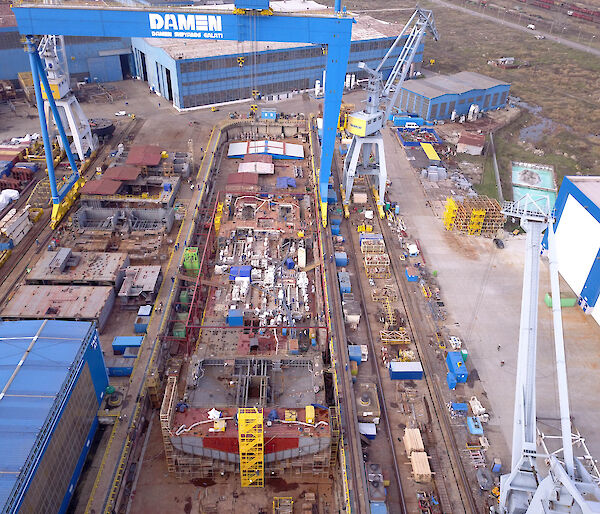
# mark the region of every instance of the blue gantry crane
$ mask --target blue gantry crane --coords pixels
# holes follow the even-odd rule
[[[311,43],[327,46],[326,69],[327,81],[325,91],[322,142],[319,175],[320,206],[323,225],[327,222],[327,192],[345,76],[349,57],[353,19],[341,11],[341,0],[336,0],[334,15],[286,14],[274,13],[267,0],[237,0],[234,11],[204,10],[200,8],[167,6],[159,8],[126,5],[79,5],[75,2],[46,4],[26,0],[13,6],[19,30],[26,40],[26,49],[30,57],[42,133],[46,150],[53,205],[60,205],[79,179],[74,159],[70,152],[67,137],[51,94],[47,95],[50,106],[57,122],[58,130],[74,173],[72,179],[58,192],[54,175],[46,119],[43,109],[41,83],[46,91],[50,91],[50,86],[34,42],[34,35],[52,33],[57,35],[111,37],[148,37],[222,40]]]

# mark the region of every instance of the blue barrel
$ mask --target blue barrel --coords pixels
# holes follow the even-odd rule
[[[331,227],[331,231],[332,235],[336,236],[340,234],[340,225],[332,225]]]

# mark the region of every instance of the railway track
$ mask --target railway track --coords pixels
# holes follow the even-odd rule
[[[361,278],[359,274],[363,272],[360,268],[359,262],[355,258],[354,263],[355,279],[354,283],[363,311],[361,321],[364,321],[365,333],[370,356],[367,362],[362,364],[359,379],[376,382],[379,405],[381,410],[380,433],[382,426],[391,458],[391,466],[394,477],[394,488],[388,491],[387,501],[390,512],[408,513],[404,492],[402,486],[396,451],[385,399],[383,395],[383,387],[381,373],[377,361],[377,354],[371,326],[368,313],[366,309],[366,298]],[[335,158],[332,164],[334,180],[334,186],[339,192],[340,188],[340,175],[338,163]],[[352,243],[353,254],[361,254],[356,248],[356,243],[353,237],[349,237],[348,241]],[[369,364],[370,373],[364,374],[364,364]],[[343,326],[343,315],[340,307],[338,316]],[[337,292],[338,306],[342,305],[338,288]],[[338,285],[336,276],[334,284]],[[347,347],[344,352],[347,357]]]
[[[451,471],[457,484],[464,510],[467,514],[475,514],[479,512],[468,481],[446,411],[445,401],[435,378],[436,374],[433,368],[425,342],[428,338],[428,334],[436,333],[430,317],[421,316],[418,321],[414,315],[420,311],[420,307],[414,297],[408,289],[407,283],[404,281],[398,252],[391,251],[396,242],[396,237],[392,232],[386,220],[382,220],[375,216],[375,224],[383,235],[390,258],[393,278],[398,285],[400,299],[407,317],[407,324],[413,336],[418,356],[422,364],[430,401],[434,411],[432,421],[437,420],[444,442],[445,452],[451,464]],[[373,199],[369,197],[371,207],[376,211]],[[439,454],[443,450],[437,448]]]

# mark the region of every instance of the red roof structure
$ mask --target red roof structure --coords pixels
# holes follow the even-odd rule
[[[254,173],[232,173],[228,175],[227,181],[227,185],[258,185],[258,175]]]
[[[123,181],[132,181],[137,179],[141,172],[139,168],[132,166],[125,165],[123,166],[117,166],[108,168],[103,174],[103,178],[112,180]]]
[[[458,142],[462,144],[474,146],[479,146],[483,147],[485,143],[485,135],[481,134],[476,134],[467,132],[463,132],[460,136]]]
[[[86,182],[86,183],[81,190],[81,194],[94,195],[112,195],[117,193],[121,186],[122,182],[105,178],[100,178],[102,179],[93,180]]]
[[[160,163],[162,151],[161,151],[160,147],[152,145],[141,145],[137,146],[133,146],[129,151],[126,163],[127,165],[136,166],[155,166]]]
[[[264,154],[246,154],[243,158],[243,162],[258,162],[271,164],[273,160],[273,159],[272,155]]]

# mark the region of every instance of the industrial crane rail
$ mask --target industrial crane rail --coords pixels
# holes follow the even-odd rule
[[[403,279],[403,274],[400,270],[398,254],[390,251],[390,256],[392,275],[399,288],[401,302],[406,313],[408,327],[413,335],[417,352],[422,365],[426,384],[444,440],[445,451],[449,457],[453,474],[457,484],[465,512],[472,514],[478,514],[478,508],[470,488],[469,483],[445,408],[445,402],[434,379],[436,375],[426,353],[426,348],[422,343],[426,338],[424,332],[427,328],[424,323],[418,324],[415,319],[415,312],[418,312],[418,308]],[[394,247],[394,237],[386,221],[377,219],[377,223],[380,231],[384,237],[386,248],[390,249]]]
[[[381,410],[382,418],[384,422],[387,441],[392,458],[394,478],[398,492],[398,496],[400,501],[399,505],[401,514],[408,514],[401,478],[396,451],[387,409],[387,405],[383,393],[383,386],[381,374],[377,359],[377,355],[368,313],[365,306],[367,305],[362,281],[358,275],[360,273],[359,266],[359,259],[355,260],[357,268],[356,285],[358,288],[360,298],[360,302],[364,310],[364,316],[363,318],[365,322],[368,346],[371,357],[370,361],[375,374],[378,398]],[[332,166],[335,186],[339,189],[340,181],[340,175],[336,159]],[[339,312],[340,319],[343,319],[343,314]]]

